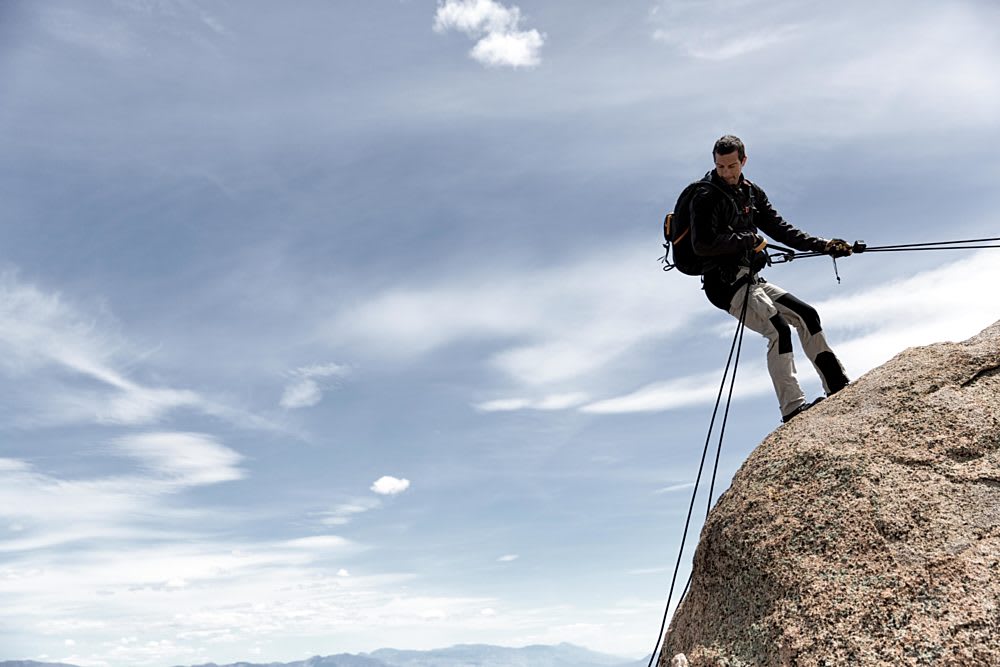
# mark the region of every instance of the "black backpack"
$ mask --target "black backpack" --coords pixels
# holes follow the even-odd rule
[[[694,276],[703,274],[708,262],[702,257],[695,254],[690,236],[690,204],[695,191],[704,181],[697,181],[686,186],[679,196],[673,210],[667,213],[663,225],[665,254],[663,258],[665,265],[664,270],[668,271],[675,268],[684,274]]]
[[[675,268],[687,275],[697,276],[704,274],[710,265],[710,260],[695,253],[691,239],[690,228],[690,206],[692,198],[699,187],[704,186],[715,190],[732,200],[731,196],[707,178],[694,182],[685,187],[679,196],[672,212],[667,213],[664,222],[665,254],[663,259],[665,272]]]

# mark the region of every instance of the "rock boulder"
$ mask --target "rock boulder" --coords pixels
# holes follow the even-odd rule
[[[1000,666],[1000,326],[999,322],[968,341],[909,349],[771,434],[750,456],[708,517],[695,556],[691,588],[672,619],[659,665],[667,667],[674,655],[684,653],[691,667],[782,667],[931,665],[953,667]]]

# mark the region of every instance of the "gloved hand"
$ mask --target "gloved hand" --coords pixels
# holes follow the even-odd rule
[[[746,258],[752,272],[755,273],[764,268],[768,263],[768,256],[765,250],[767,243],[766,239],[762,236],[756,233],[745,232],[746,252]]]
[[[766,239],[757,233],[743,232],[741,234],[748,250],[752,253],[763,251],[767,244]]]
[[[835,258],[850,256],[853,252],[852,245],[842,239],[833,239],[826,242],[823,252],[830,255]]]

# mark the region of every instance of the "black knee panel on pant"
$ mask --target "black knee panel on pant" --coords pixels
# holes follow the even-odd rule
[[[780,314],[776,314],[769,319],[772,325],[778,333],[778,350],[779,354],[792,353],[791,328],[785,319]]]
[[[797,314],[804,322],[810,334],[814,335],[820,332],[822,329],[819,315],[815,308],[790,294],[785,293],[774,301],[781,304]]]
[[[819,354],[815,360],[815,364],[825,379],[831,395],[846,387],[849,381],[845,374],[839,361],[832,352],[827,351]]]

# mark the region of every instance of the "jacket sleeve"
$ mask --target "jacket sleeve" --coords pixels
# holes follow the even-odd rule
[[[763,190],[754,184],[756,213],[754,217],[755,224],[760,230],[778,242],[800,251],[824,252],[827,240],[812,236],[786,222],[772,206]]]
[[[750,232],[734,232],[727,223],[728,218],[726,208],[729,204],[724,197],[715,196],[706,188],[699,188],[691,199],[690,208],[690,230],[692,245],[696,255],[711,257],[727,256],[734,257],[743,257],[754,246],[754,236]]]

